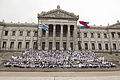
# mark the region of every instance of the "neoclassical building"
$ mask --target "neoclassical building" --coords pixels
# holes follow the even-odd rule
[[[79,17],[80,16],[73,14],[75,13],[70,13],[59,8],[61,7],[59,6],[56,7],[58,8],[47,12],[42,12],[37,16],[38,20],[38,24],[32,23],[7,23],[4,21],[0,22],[0,51],[23,51],[27,49],[49,50],[91,50],[97,52],[120,52],[120,24],[118,20],[116,24],[105,26],[94,26],[88,29],[80,29],[80,26],[78,25],[77,24]],[[48,32],[38,27],[40,23],[47,25],[49,28]]]

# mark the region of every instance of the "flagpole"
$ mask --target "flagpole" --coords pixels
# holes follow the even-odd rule
[[[38,45],[39,47],[38,41],[38,37],[39,25],[39,16],[38,18],[38,23],[37,34],[37,42],[36,40],[37,44],[37,51],[38,49]]]
[[[79,45],[79,50],[81,46],[80,45],[80,26],[79,29],[79,43],[78,41]]]

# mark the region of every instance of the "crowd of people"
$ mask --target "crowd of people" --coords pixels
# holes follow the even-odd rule
[[[116,67],[116,65],[111,62],[108,62],[108,61],[103,58],[105,57],[97,57],[95,53],[91,51],[73,51],[65,50],[67,51],[57,50],[52,51],[54,50],[27,50],[21,55],[23,56],[12,56],[9,61],[8,61],[3,65],[6,67],[11,67],[28,68],[36,68],[34,67],[41,68],[107,68]]]

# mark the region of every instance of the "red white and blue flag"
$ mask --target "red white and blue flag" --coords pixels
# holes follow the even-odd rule
[[[86,28],[90,28],[90,26],[88,26],[89,22],[80,21],[78,22],[84,26],[80,26],[80,29]]]

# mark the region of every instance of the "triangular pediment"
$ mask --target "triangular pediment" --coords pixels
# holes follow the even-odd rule
[[[120,23],[118,23],[111,25],[110,28],[115,29],[120,29]]]
[[[52,10],[47,12],[43,12],[40,14],[38,14],[38,17],[47,18],[65,18],[74,19],[78,19],[79,17],[80,16],[76,16],[74,13],[70,13],[61,9],[57,8],[59,9]]]

